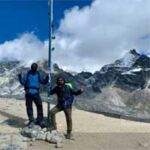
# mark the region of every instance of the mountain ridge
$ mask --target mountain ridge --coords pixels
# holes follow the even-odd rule
[[[130,117],[138,120],[149,119],[150,121],[150,105],[148,105],[150,96],[150,57],[137,53],[135,49],[128,52],[125,56],[117,60],[110,64],[104,66],[98,71],[94,73],[86,72],[81,72],[77,74],[72,74],[68,72],[63,71],[57,64],[55,67],[57,74],[52,73],[52,88],[55,84],[55,81],[58,76],[64,76],[67,81],[72,83],[74,88],[77,89],[83,86],[85,90],[83,94],[76,99],[79,99],[73,103],[77,108],[89,111],[100,113],[107,113],[121,115],[125,117]],[[26,73],[29,68],[24,64],[17,61],[10,62],[0,62],[0,97],[14,97],[16,98],[20,97],[24,98],[24,91],[23,87],[19,83],[17,77],[18,73],[22,72],[22,74]],[[42,68],[47,68],[47,61],[41,61],[43,62],[38,62],[39,68],[41,74],[45,75]],[[47,97],[47,87],[42,85],[41,90],[43,99]]]

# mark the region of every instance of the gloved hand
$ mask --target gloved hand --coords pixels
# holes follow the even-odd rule
[[[84,87],[82,85],[80,89],[82,93],[83,91],[84,93]]]
[[[21,78],[21,74],[18,74],[18,78]]]
[[[46,78],[49,78],[49,74],[46,74]]]

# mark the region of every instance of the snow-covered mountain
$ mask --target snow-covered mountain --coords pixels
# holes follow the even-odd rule
[[[22,87],[18,81],[18,74],[21,73],[23,75],[30,69],[29,64],[25,63],[26,62],[12,61],[1,61],[0,64],[0,96],[11,97],[21,96],[22,98],[24,95],[24,87]],[[40,61],[39,63],[38,61],[39,67],[40,68],[44,68],[43,67],[47,68],[47,62],[45,61]],[[44,72],[40,69],[40,73],[42,74]]]
[[[149,106],[150,98],[150,57],[145,55],[141,55],[134,50],[130,50],[124,57],[115,61],[114,63],[103,66],[99,71],[97,71],[93,74],[89,72],[82,72],[77,74],[73,74],[63,71],[57,64],[57,69],[59,74],[53,75],[52,86],[54,85],[54,82],[58,75],[62,75],[66,78],[67,82],[71,82],[75,88],[79,88],[79,87],[84,85],[85,91],[78,99],[74,104],[79,108],[90,111],[95,112],[104,113],[108,113],[126,116],[137,119],[146,119],[144,120],[150,119],[150,104]],[[24,97],[24,89],[19,83],[17,78],[17,74],[21,72],[24,74],[29,69],[27,65],[23,63],[16,61],[11,61],[9,62],[0,62],[0,96],[11,97]],[[38,62],[41,69],[42,68],[47,68],[47,61]],[[46,91],[46,87],[41,87],[42,94]],[[40,68],[40,73],[44,75],[44,74]]]
[[[129,91],[133,91],[137,89],[143,88],[147,86],[147,80],[149,80],[150,72],[150,59],[149,57],[145,55],[141,55],[136,52],[136,50],[131,50],[122,58],[117,60],[113,63],[108,65],[105,65],[101,70],[94,73],[94,76],[96,80],[96,82],[94,85],[100,88],[100,87],[102,88],[109,85],[121,88],[122,89]]]
[[[140,54],[137,53],[135,49],[134,49],[132,50],[131,50],[127,53],[124,55],[124,57],[118,60],[117,59],[113,65],[117,67],[128,67],[129,68],[133,66],[133,65],[137,60],[138,58],[139,60]]]
[[[0,63],[0,94],[1,96],[5,95],[9,96],[10,95],[16,95],[23,92],[23,87],[22,89],[20,85],[17,81],[17,76],[16,76],[20,70],[23,68],[19,65],[21,64],[17,61],[10,61],[8,62],[4,61]]]

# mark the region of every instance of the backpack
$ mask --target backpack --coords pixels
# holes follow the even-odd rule
[[[25,89],[25,90],[32,89],[34,89],[39,90],[40,86],[40,76],[39,72],[37,72],[34,74],[33,74],[29,71],[27,74],[25,86],[24,85]]]
[[[70,96],[65,99],[64,100],[64,107],[68,107],[67,106],[72,104],[74,100],[75,96],[73,95]],[[70,83],[65,83],[66,87],[72,90],[73,88],[72,84]]]
[[[73,89],[73,88],[72,84],[68,82],[69,83],[65,83],[65,85],[71,89]]]

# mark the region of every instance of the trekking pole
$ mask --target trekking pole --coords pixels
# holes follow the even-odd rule
[[[52,45],[52,41],[53,27],[53,0],[48,0],[48,8],[49,22],[49,47],[48,62],[49,77],[48,95],[47,108],[47,127],[50,127],[50,122],[49,118],[50,120],[49,116],[50,108],[51,99],[50,95],[51,87],[51,70],[52,72],[51,63],[51,57]]]

